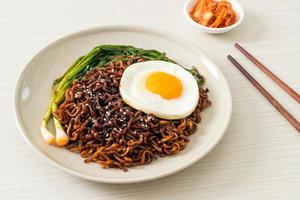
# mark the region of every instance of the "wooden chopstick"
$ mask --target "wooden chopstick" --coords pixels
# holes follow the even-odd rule
[[[234,46],[242,53],[253,63],[259,68],[268,76],[275,82],[286,92],[299,103],[300,103],[300,95],[295,91],[291,88],[284,82],[280,79],[274,74],[265,66],[252,55],[237,43],[235,43]]]
[[[283,107],[274,97],[257,82],[241,65],[230,55],[227,56],[227,57],[242,74],[256,87],[259,91],[281,114],[288,120],[291,125],[295,127],[295,128],[300,134],[300,123]]]

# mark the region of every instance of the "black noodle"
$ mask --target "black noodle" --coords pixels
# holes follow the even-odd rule
[[[196,108],[192,114],[186,118],[178,120],[167,120],[161,119],[134,109],[123,102],[119,92],[119,83],[122,75],[127,66],[136,62],[143,62],[144,59],[132,58],[127,61],[117,61],[112,63],[105,67],[97,68],[89,72],[79,81],[74,81],[71,88],[66,91],[65,100],[60,106],[55,115],[61,122],[70,140],[66,148],[73,152],[79,152],[86,163],[93,162],[99,163],[103,168],[112,167],[121,169],[125,171],[129,167],[148,164],[158,156],[166,156],[174,154],[184,149],[189,141],[188,136],[195,132],[197,125],[201,120],[200,112],[211,104],[207,96],[208,90],[200,88],[200,99]]]

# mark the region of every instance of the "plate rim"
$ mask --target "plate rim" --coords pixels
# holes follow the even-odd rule
[[[130,25],[108,25],[106,26],[99,26],[80,30],[63,36],[51,42],[47,45],[38,51],[21,70],[18,76],[14,90],[13,114],[19,131],[26,142],[38,155],[51,164],[56,167],[70,174],[87,180],[104,183],[118,184],[133,183],[143,182],[165,177],[178,172],[192,165],[204,157],[215,148],[220,141],[224,136],[230,122],[232,115],[232,97],[230,88],[227,80],[223,73],[215,63],[212,59],[210,59],[202,49],[195,46],[184,38],[178,35],[173,33],[169,33],[161,29],[150,27]],[[48,50],[50,48],[61,42],[70,38],[95,32],[99,32],[108,31],[118,30],[133,31],[141,32],[158,35],[176,42],[183,46],[187,47],[195,52],[201,53],[204,58],[211,63],[225,83],[225,87],[227,90],[229,99],[229,113],[227,114],[226,121],[224,121],[223,125],[220,129],[221,134],[218,135],[208,146],[202,154],[196,157],[192,160],[190,162],[184,163],[179,167],[161,174],[156,174],[149,176],[145,176],[136,178],[120,179],[115,179],[100,177],[95,177],[85,174],[80,173],[65,166],[60,164],[46,155],[46,154],[32,143],[28,137],[23,123],[21,119],[20,110],[18,107],[19,98],[19,94],[22,78],[31,62],[37,57],[38,57]]]

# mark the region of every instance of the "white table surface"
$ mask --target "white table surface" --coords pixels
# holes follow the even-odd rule
[[[228,199],[300,199],[300,136],[296,131],[232,65],[225,57],[229,54],[234,55],[246,68],[259,81],[293,114],[300,120],[300,106],[279,88],[233,47],[234,42],[238,41],[259,58],[294,89],[300,93],[300,0],[240,0],[246,12],[246,19],[239,28],[227,34],[215,36],[194,31],[183,17],[182,8],[185,0],[87,0],[83,1],[67,0],[53,0],[49,1],[35,0],[0,0],[0,76],[0,154],[1,158],[0,169],[0,199],[114,199]],[[175,33],[184,37],[206,52],[218,65],[225,75],[231,88],[233,99],[233,113],[231,122],[225,136],[218,146],[206,157],[192,166],[176,174],[154,181],[136,184],[114,185],[94,183],[74,177],[54,167],[34,153],[23,140],[16,126],[12,110],[13,92],[18,74],[29,60],[44,46],[66,34],[86,28],[111,24],[133,24],[165,29],[171,33]]]

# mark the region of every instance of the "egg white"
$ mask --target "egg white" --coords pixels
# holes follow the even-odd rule
[[[124,102],[136,109],[144,112],[148,114],[152,114],[157,117],[165,119],[179,119],[184,118],[190,115],[195,109],[198,103],[199,97],[199,89],[196,81],[194,77],[186,70],[180,66],[176,64],[168,62],[162,61],[145,61],[147,62],[136,63],[128,67],[124,72],[121,79],[120,84],[120,93]],[[165,99],[160,96],[149,91],[146,85],[146,80],[149,75],[155,72],[164,72],[173,75],[181,81],[183,88],[181,96],[173,99]]]

